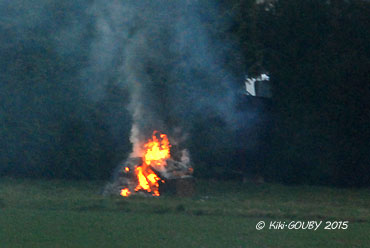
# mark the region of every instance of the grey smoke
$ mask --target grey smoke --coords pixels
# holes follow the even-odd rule
[[[153,130],[160,130],[167,133],[173,133],[175,128],[180,128],[185,132],[197,115],[216,115],[224,119],[231,127],[237,124],[238,118],[234,111],[236,87],[235,80],[229,72],[223,68],[220,46],[226,45],[212,38],[210,33],[202,25],[202,19],[214,19],[217,14],[217,6],[212,3],[201,3],[197,1],[175,1],[162,0],[158,1],[96,1],[91,10],[96,19],[97,37],[91,46],[90,67],[83,73],[94,74],[93,81],[90,79],[88,87],[92,96],[98,98],[107,80],[101,77],[103,71],[114,73],[121,86],[129,90],[131,98],[129,108],[133,118],[132,143],[147,138]],[[119,61],[116,65],[112,61]]]
[[[5,0],[0,3],[0,52],[1,57],[0,90],[1,151],[0,158],[3,165],[0,172],[17,168],[25,175],[30,171],[40,174],[55,170],[59,177],[70,174],[69,167],[78,178],[78,167],[98,158],[108,164],[121,159],[126,155],[114,155],[125,149],[123,140],[127,140],[127,134],[132,127],[131,139],[133,143],[143,141],[156,129],[168,134],[172,143],[181,147],[192,134],[191,130],[195,122],[201,120],[206,123],[208,117],[222,120],[231,128],[238,127],[240,117],[234,110],[236,88],[241,87],[225,65],[225,55],[231,46],[229,42],[217,38],[206,26],[216,24],[225,30],[229,24],[227,20],[218,20],[218,6],[212,1],[129,0],[125,1],[111,0],[46,1]],[[127,93],[127,99],[112,99]],[[110,155],[100,156],[110,150]]]

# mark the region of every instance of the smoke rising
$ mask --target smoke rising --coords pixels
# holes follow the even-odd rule
[[[124,158],[129,141],[133,144],[133,154],[140,152],[140,146],[156,129],[169,135],[171,143],[179,147],[179,160],[189,161],[189,155],[183,148],[189,146],[189,140],[198,134],[192,130],[199,124],[214,126],[210,121],[216,121],[218,126],[237,127],[240,118],[234,110],[237,82],[227,69],[225,57],[230,45],[207,29],[207,25],[217,25],[222,29],[230,24],[225,20],[217,20],[219,6],[211,1],[171,1],[167,0],[151,1],[123,1],[81,0],[70,2],[33,1],[13,0],[0,3],[0,28],[3,35],[0,37],[1,77],[0,93],[2,102],[0,111],[2,151],[0,158],[4,166],[0,168],[0,172],[12,171],[29,176],[29,172],[54,177],[78,176],[88,169],[87,179],[101,172],[102,164],[116,164]]]
[[[235,86],[234,79],[223,67],[224,59],[220,53],[220,41],[210,39],[210,35],[201,23],[205,20],[210,22],[217,14],[217,6],[210,3],[201,3],[197,1],[167,1],[115,1],[111,2],[101,1],[95,2],[93,9],[94,14],[97,18],[96,26],[98,35],[92,46],[91,65],[90,70],[97,74],[95,87],[95,92],[101,92],[105,81],[98,74],[107,75],[100,70],[109,70],[112,66],[112,60],[118,60],[116,75],[121,85],[130,91],[130,103],[128,107],[132,116],[131,143],[136,144],[143,142],[151,135],[153,130],[160,130],[174,137],[174,128],[180,129],[186,133],[197,115],[209,115],[218,116],[231,126],[235,125],[237,118],[234,113]]]

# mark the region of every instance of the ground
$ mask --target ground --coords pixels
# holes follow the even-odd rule
[[[2,178],[0,184],[0,248],[33,247],[64,247],[125,247],[129,248],[162,247],[207,247],[211,248],[268,247],[370,247],[370,189],[340,189],[310,186],[284,186],[276,184],[268,184],[256,185],[252,183],[208,181],[196,181],[196,194],[191,198],[180,198],[172,196],[165,196],[157,198],[133,197],[126,199],[119,197],[105,197],[100,194],[105,182],[48,181]],[[289,230],[287,226],[282,230],[269,230],[270,221],[282,221],[288,224],[292,221],[324,221],[317,230]],[[348,228],[344,230],[324,230],[325,221],[348,221]],[[256,224],[260,221],[265,221],[266,227],[261,231],[256,230]]]

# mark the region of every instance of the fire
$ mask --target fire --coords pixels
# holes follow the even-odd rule
[[[154,135],[158,132],[155,131],[152,136],[152,140],[151,138],[144,146],[146,149],[144,157],[145,163],[152,166],[156,169],[162,170],[165,165],[165,160],[169,158],[170,158],[170,149],[171,145],[169,143],[167,136],[164,134],[160,134],[160,136],[161,140],[159,141],[157,137]]]
[[[164,182],[153,170],[164,170],[166,165],[166,160],[171,157],[170,154],[170,147],[171,147],[166,134],[160,134],[158,139],[157,135],[158,131],[154,131],[152,137],[144,146],[145,150],[143,156],[143,161],[141,165],[136,165],[134,171],[137,178],[137,184],[135,188],[135,192],[142,190],[150,193],[154,196],[159,196],[159,181]],[[129,196],[131,194],[130,189],[126,188],[121,190],[121,195],[125,197]],[[126,173],[130,171],[129,167],[125,167],[125,171]]]
[[[122,188],[120,195],[122,195],[124,197],[129,197],[127,196],[131,195],[131,193],[129,189],[128,188],[124,188],[123,190]]]
[[[149,192],[151,192],[153,196],[159,196],[160,194],[158,189],[159,185],[158,181],[161,180],[149,167],[144,165],[136,167],[135,171],[137,176],[138,181],[138,185],[136,186],[135,191],[143,190]]]

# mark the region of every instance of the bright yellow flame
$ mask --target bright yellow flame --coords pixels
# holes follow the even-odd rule
[[[129,189],[128,188],[124,188],[123,190],[122,188],[120,195],[124,197],[129,197],[127,196],[131,195],[131,193]]]
[[[152,134],[152,139],[149,139],[149,140],[144,146],[146,149],[144,157],[144,160],[147,165],[158,166],[162,164],[166,159],[170,158],[170,150],[171,144],[170,146],[167,136],[168,135],[162,134],[160,136],[161,139],[160,142],[156,136],[155,137],[156,131]]]
[[[152,192],[152,195],[157,196],[161,195],[160,194],[158,189],[159,185],[158,181],[161,180],[148,166],[144,164],[144,165],[136,167],[135,171],[137,176],[138,181],[138,185],[136,186],[135,191],[143,190],[148,192]]]
[[[143,166],[138,166],[135,171],[137,176],[138,182],[138,184],[136,188],[135,187],[135,191],[142,190],[140,189],[145,190],[149,192],[151,191],[149,184],[146,177],[143,172]]]
[[[160,134],[160,139],[158,139],[156,135],[157,131],[154,131],[151,139],[144,145],[145,151],[143,157],[143,163],[140,165],[135,167],[135,174],[137,178],[137,186],[135,187],[135,191],[143,190],[149,192],[154,196],[159,196],[159,181],[164,182],[151,168],[158,169],[162,169],[166,164],[166,159],[170,158],[170,147],[171,147],[166,134]],[[132,193],[126,188],[121,190],[121,196],[128,196]],[[130,171],[129,167],[125,167],[125,171],[126,173]]]

